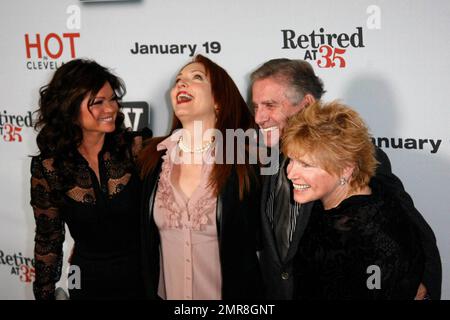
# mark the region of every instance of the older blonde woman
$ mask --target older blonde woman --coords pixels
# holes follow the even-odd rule
[[[291,159],[287,171],[293,186],[294,200],[300,203],[316,201],[309,223],[300,244],[300,249],[295,260],[297,273],[296,277],[295,294],[298,299],[414,299],[424,268],[422,251],[419,243],[418,234],[398,200],[383,192],[382,188],[371,188],[368,183],[374,175],[377,163],[374,156],[374,149],[366,125],[355,111],[337,102],[327,104],[315,103],[292,118],[284,133],[283,142],[283,151]]]

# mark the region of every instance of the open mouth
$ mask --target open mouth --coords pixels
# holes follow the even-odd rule
[[[112,122],[114,120],[113,117],[114,116],[107,116],[103,117],[97,119],[100,121],[105,122]]]
[[[261,128],[260,128],[262,132],[270,132],[278,129],[278,127],[276,126],[271,126],[273,127]]]
[[[295,190],[305,190],[310,188],[311,186],[307,184],[294,184],[293,182],[293,186]]]
[[[186,92],[182,91],[178,93],[176,97],[176,100],[178,104],[183,103],[189,102],[189,101],[193,100],[193,96],[192,96]]]

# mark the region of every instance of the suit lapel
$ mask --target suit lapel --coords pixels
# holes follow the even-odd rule
[[[296,227],[293,236],[285,261],[291,260],[295,255],[297,251],[300,240],[308,223],[311,212],[314,202],[310,202],[301,206],[299,210],[300,210],[297,220]]]
[[[285,170],[286,158],[282,157],[280,159],[280,170],[275,174],[271,176],[265,176],[263,185],[261,202],[262,224],[262,229],[264,240],[267,246],[267,250],[269,250],[272,257],[278,257],[277,262],[281,265],[283,262],[278,251],[272,226],[272,224],[269,218],[269,212],[270,208],[267,207],[269,197],[274,197],[281,187],[282,179],[278,178],[282,170]],[[288,252],[285,259],[285,263],[294,257],[297,251],[298,245],[309,220],[313,203],[313,202],[304,204],[300,207],[295,229],[292,240],[290,244]]]
[[[281,266],[281,260],[277,248],[273,231],[272,223],[269,218],[269,209],[267,206],[269,197],[274,196],[276,188],[271,188],[271,186],[274,186],[277,178],[277,174],[269,176],[264,176],[264,180],[263,185],[261,201],[261,217],[262,223],[261,223],[263,238],[264,243],[265,241],[266,249],[269,251],[268,254],[273,257],[278,257],[277,261]]]

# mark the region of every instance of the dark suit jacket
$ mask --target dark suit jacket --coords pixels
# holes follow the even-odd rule
[[[422,279],[422,283],[426,286],[431,299],[434,300],[439,300],[441,296],[442,270],[441,260],[434,233],[429,225],[420,213],[415,207],[412,199],[405,190],[402,183],[399,178],[392,173],[391,164],[389,159],[385,152],[376,147],[376,156],[380,164],[377,169],[376,175],[371,181],[370,185],[373,189],[376,184],[382,185],[386,191],[391,193],[397,197],[413,223],[420,231],[421,243],[425,258],[425,269]]]
[[[252,192],[246,195],[242,201],[239,198],[238,179],[234,169],[217,200],[217,225],[219,240],[219,247],[222,277],[222,299],[231,299],[263,298],[262,279],[257,257],[257,234],[259,227],[259,198],[260,194],[257,181],[251,182]],[[160,239],[158,230],[153,218],[153,208],[156,191],[161,170],[162,160],[160,160],[158,165],[153,172],[144,179],[141,231],[142,249],[142,267],[146,297],[150,299],[157,299],[160,267],[159,261],[160,255]]]
[[[267,210],[266,206],[268,198],[271,192],[270,188],[272,176],[264,176],[261,204],[261,239],[262,246],[260,254],[260,262],[265,288],[266,298],[278,300],[292,299],[294,290],[293,267],[293,262],[299,243],[309,219],[313,203],[309,203],[302,205],[300,213],[298,217],[295,230],[292,241],[285,259],[281,260],[277,248],[272,228],[267,217]],[[425,256],[425,270],[422,281],[428,289],[428,292],[432,299],[440,299],[441,289],[442,274],[440,257],[433,231],[422,216],[414,206],[412,199],[406,192],[400,180],[392,172],[390,162],[386,154],[380,149],[376,147],[376,155],[377,159],[380,163],[377,169],[376,174],[371,183],[376,180],[389,192],[397,196],[407,212],[412,221],[420,231],[421,241],[422,246]],[[286,166],[284,166],[280,175],[280,183],[290,183],[286,176]],[[289,204],[286,202],[284,210],[289,210]]]

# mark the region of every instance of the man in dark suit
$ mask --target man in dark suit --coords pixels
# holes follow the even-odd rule
[[[262,214],[262,249],[260,253],[260,261],[266,292],[267,299],[292,299],[294,290],[294,267],[293,262],[301,237],[309,219],[312,203],[301,205],[294,201],[292,195],[292,187],[286,175],[287,159],[284,155],[280,153],[279,170],[273,175],[265,176],[263,185],[261,210]],[[252,102],[255,114],[255,120],[261,130],[266,146],[277,152],[280,137],[289,117],[295,114],[322,97],[324,92],[323,83],[315,74],[313,69],[309,63],[302,60],[274,59],[265,63],[251,74]],[[392,172],[388,157],[381,149],[376,148],[379,165],[375,176],[371,182],[378,181],[390,192],[398,196],[406,207],[410,217],[421,233],[421,241],[426,260],[424,274],[415,299],[440,299],[442,274],[440,257],[433,231],[415,207],[411,198],[405,191],[401,182]]]

